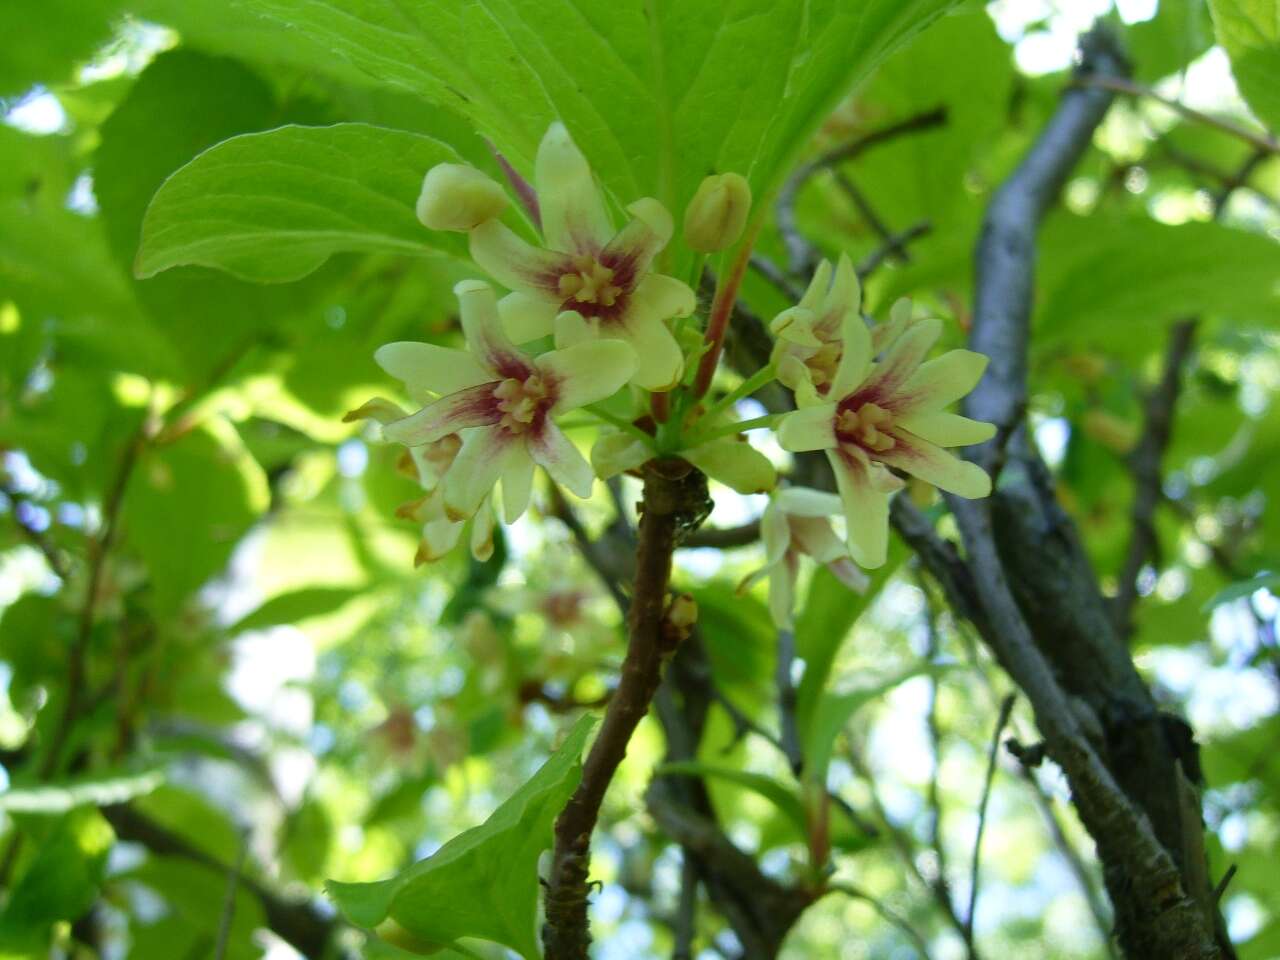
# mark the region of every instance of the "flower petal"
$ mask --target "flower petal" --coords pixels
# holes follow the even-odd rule
[[[902,386],[921,365],[929,350],[937,340],[942,330],[941,321],[934,318],[913,321],[884,352],[881,360],[874,365],[869,376],[857,392],[882,406],[899,409],[892,404],[896,394]]]
[[[870,584],[870,579],[855,564],[847,555],[825,563],[826,568],[849,589],[855,592],[864,593]]]
[[[697,306],[697,296],[686,283],[664,274],[647,273],[640,281],[631,295],[631,310],[639,309],[635,304],[642,304],[645,313],[665,320],[692,315]]]
[[[884,490],[873,474],[873,467],[862,458],[850,456],[841,450],[828,452],[847,520],[847,541],[852,558],[862,567],[872,569],[882,566],[887,558],[890,494]]]
[[[744,495],[767,492],[776,485],[777,473],[771,462],[744,439],[732,436],[717,439],[681,453],[683,457],[710,477]]]
[[[798,305],[782,311],[774,317],[770,324],[770,330],[780,340],[815,349],[822,347],[824,343],[814,334],[815,313],[802,306]]]
[[[791,629],[793,622],[792,611],[794,606],[795,586],[798,563],[794,554],[787,554],[782,563],[770,569],[769,575],[768,604],[772,620],[777,629],[784,630]]]
[[[790,413],[780,421],[778,429],[778,442],[784,449],[794,452],[834,448],[837,442],[834,426],[836,407],[835,403],[824,403]]]
[[[594,478],[591,466],[564,433],[555,424],[547,422],[541,431],[529,434],[529,452],[535,461],[542,466],[553,479],[567,488],[576,495],[583,498],[590,496]]]
[[[468,352],[419,342],[393,342],[378,348],[373,357],[384,371],[404,383],[411,396],[420,403],[434,395],[446,395],[492,380],[492,376]]]
[[[558,304],[547,297],[520,291],[515,291],[503,297],[498,303],[498,309],[505,332],[513,343],[520,344],[545,336],[552,333]]]
[[[841,514],[843,510],[839,497],[831,493],[804,487],[788,487],[779,492],[775,499],[779,506],[789,514],[799,517],[823,517]]]
[[[502,497],[504,521],[508,524],[514,523],[527,509],[531,495],[534,467],[533,460],[526,456],[513,456],[508,459],[502,474]]]
[[[470,430],[464,437],[462,447],[443,480],[442,486],[445,510],[451,518],[460,521],[475,514],[482,502],[506,470],[508,459],[528,456],[517,436],[499,428]]]
[[[939,447],[907,432],[892,428],[888,431],[896,441],[892,449],[878,453],[877,457],[888,465],[896,467],[944,490],[971,499],[986,497],[991,491],[991,478],[980,466],[958,458]]]
[[[638,365],[638,359],[631,345],[621,340],[601,339],[556,350],[542,355],[535,362],[536,368],[553,381],[556,400],[551,409],[551,414],[559,414],[596,402],[612,395],[630,380]]]
[[[554,321],[554,339],[557,350],[596,340],[599,334],[599,321],[595,318],[586,318],[576,311],[566,310],[557,314]]]
[[[560,275],[573,269],[570,258],[565,254],[532,246],[497,219],[484,222],[469,232],[471,257],[487,274],[507,288],[545,296],[557,302],[561,299],[558,284]]]
[[[779,506],[777,499],[772,499],[761,519],[760,531],[766,554],[766,564],[771,566],[781,561],[791,542],[791,530],[785,513]]]
[[[889,321],[882,323],[876,324],[871,328],[873,356],[878,356],[891,346],[908,327],[912,318],[912,311],[910,299],[902,298],[895,302],[891,308]]]
[[[514,346],[505,333],[499,316],[495,294],[488,284],[475,280],[464,280],[455,285],[454,291],[459,300],[462,326],[469,350],[480,363],[500,377],[524,379],[532,369],[527,357]]]
[[[927,410],[904,414],[895,420],[897,426],[924,440],[942,447],[955,447],[984,442],[996,434],[996,425],[939,410]]]
[[[909,411],[938,409],[965,396],[976,386],[986,369],[989,359],[986,355],[972,351],[959,349],[950,351],[921,365],[906,381],[897,392],[894,401],[894,409],[901,414]]]
[[[387,440],[412,446],[434,442],[449,434],[471,427],[485,426],[497,423],[502,417],[493,394],[496,383],[490,382],[464,389],[440,398],[412,415],[384,426],[383,433]]]
[[[670,214],[660,202],[652,198],[642,198],[629,205],[626,209],[633,217],[608,243],[601,255],[601,260],[616,270],[619,279],[638,278],[645,274],[654,256],[666,246],[673,233],[673,222]]]
[[[492,498],[487,496],[481,503],[472,522],[469,546],[473,557],[477,562],[484,562],[490,559],[494,550],[494,542],[493,531],[495,523],[495,519],[492,507]]]
[[[871,368],[872,347],[870,333],[860,314],[854,311],[844,318],[842,329],[843,346],[840,361],[830,387],[829,395],[836,398],[842,398],[859,389],[866,379]]]
[[[595,253],[608,242],[613,232],[601,194],[585,157],[578,148],[561,122],[551,124],[540,144],[536,157],[535,174],[543,235],[549,248],[567,253],[586,252]]]
[[[820,310],[829,290],[833,268],[830,260],[822,259],[815,269],[810,282],[797,306],[814,313]]]
[[[609,324],[608,333],[630,343],[638,358],[638,366],[631,379],[638,386],[651,391],[667,391],[676,386],[683,372],[683,353],[675,338],[662,319],[650,311],[630,309],[621,324]]]
[[[448,554],[458,543],[464,524],[449,520],[441,514],[426,521],[423,525],[418,548],[415,558],[415,566],[436,561]]]

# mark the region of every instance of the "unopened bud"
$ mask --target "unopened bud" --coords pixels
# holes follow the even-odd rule
[[[1135,424],[1124,420],[1106,411],[1094,408],[1086,412],[1083,419],[1083,426],[1086,434],[1115,453],[1122,455],[1129,453],[1138,442],[1140,433],[1139,427]]]
[[[426,227],[436,230],[467,231],[501,214],[509,204],[508,196],[499,184],[473,167],[461,164],[444,163],[432,167],[426,174],[416,206],[417,217]]]
[[[687,594],[679,594],[672,598],[667,610],[666,619],[669,625],[683,638],[687,638],[698,618],[698,607],[693,597]]]
[[[709,253],[721,251],[735,243],[741,235],[746,223],[751,204],[751,191],[746,179],[737,173],[730,173],[708,176],[703,180],[686,210],[684,222],[684,238],[687,245],[695,251]]]

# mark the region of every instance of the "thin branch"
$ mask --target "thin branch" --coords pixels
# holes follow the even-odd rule
[[[693,948],[697,920],[698,880],[697,864],[686,849],[682,854],[680,892],[674,924],[674,945],[671,960],[693,960],[694,955]]]
[[[884,256],[904,264],[910,261],[910,256],[902,243],[883,220],[870,201],[852,179],[838,169],[832,169],[832,176],[835,182],[845,193],[857,209],[859,213],[879,239],[885,252]]]
[[[1090,74],[1076,76],[1072,82],[1073,86],[1094,88],[1151,100],[1160,104],[1189,120],[1206,125],[1247,142],[1257,150],[1272,154],[1280,154],[1280,142],[1275,137],[1250,130],[1233,122],[1192,108],[1180,102],[1164,96],[1153,89],[1124,77],[1109,75]]]
[[[0,481],[0,492],[9,502],[15,525],[22,536],[42,554],[50,568],[64,584],[70,579],[70,566],[66,558],[46,532],[33,525],[24,515],[24,511],[36,507],[33,500],[15,487],[6,478]]]
[[[683,548],[702,548],[731,549],[750,546],[758,542],[760,537],[760,521],[754,520],[736,527],[723,528],[705,527],[688,536],[679,546]]]
[[[828,886],[830,891],[842,893],[854,899],[867,903],[885,920],[902,931],[915,947],[923,960],[929,960],[930,956],[927,941],[907,920],[886,906],[882,901],[854,885],[845,883],[835,883]]]
[[[1219,219],[1226,211],[1229,200],[1238,189],[1245,187],[1255,171],[1272,155],[1266,151],[1256,150],[1249,155],[1236,172],[1224,181],[1219,192],[1213,197],[1213,210],[1215,219]]]
[[[242,834],[235,864],[227,870],[227,886],[220,918],[214,956],[216,960],[224,960],[229,942],[235,911],[236,895],[249,847],[250,833],[246,828]]]
[[[756,253],[750,257],[750,267],[767,280],[783,294],[789,302],[798,302],[802,297],[804,291],[790,280],[782,269],[771,259],[761,254]]]
[[[585,759],[581,782],[556,822],[554,851],[547,886],[543,939],[547,960],[586,960],[590,939],[587,906],[590,841],[607,788],[624,756],[632,734],[647,712],[660,682],[663,665],[688,633],[667,620],[667,590],[675,546],[686,529],[696,527],[709,509],[705,477],[681,460],[651,461],[646,467],[633,596],[629,611],[629,642],[617,689],[608,706],[600,731]]]
[[[795,208],[800,190],[816,173],[849,161],[868,149],[902,136],[938,127],[947,122],[946,107],[939,107],[909,117],[865,134],[800,166],[783,185],[779,192],[776,207],[776,221],[788,254],[788,269],[794,275],[804,275],[811,271],[817,256],[812,245],[800,232],[797,225]]]
[[[965,923],[971,941],[973,936],[979,891],[981,847],[986,824],[989,801],[993,786],[1002,733],[1009,720],[1016,698],[1016,694],[1010,693],[1002,700],[989,751],[988,764],[978,811],[978,820],[972,860],[968,908]]]
[[[1171,438],[1175,408],[1181,388],[1183,370],[1190,355],[1196,328],[1194,318],[1177,322],[1171,330],[1160,381],[1148,394],[1145,404],[1145,421],[1142,436],[1128,459],[1134,479],[1134,493],[1131,511],[1131,532],[1123,566],[1119,576],[1118,591],[1111,608],[1113,622],[1121,636],[1131,636],[1133,629],[1132,616],[1138,597],[1138,584],[1142,570],[1149,560],[1157,557],[1159,543],[1154,521],[1163,485],[1162,460]]]
[[[905,252],[907,245],[931,233],[933,229],[932,220],[924,219],[898,232],[890,235],[881,246],[872,251],[857,264],[855,271],[860,281],[864,281],[882,265],[894,251],[901,250]]]

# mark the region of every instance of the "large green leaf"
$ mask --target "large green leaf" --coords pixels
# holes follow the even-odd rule
[[[1213,44],[1213,28],[1206,0],[1161,0],[1156,15],[1149,20],[1132,25],[1127,32],[1129,52],[1137,78],[1145,82],[1153,82],[1183,69]]]
[[[362,124],[341,124],[329,127],[288,126],[267,132],[237,136],[208,150],[171,176],[160,188],[146,214],[136,270],[144,278],[174,266],[194,264],[221,268],[246,280],[283,281],[306,276],[337,251],[390,252],[423,256],[436,250],[461,256],[466,246],[461,236],[427,231],[415,220],[414,205],[424,171],[436,163],[459,160],[453,148],[426,136]]]
[[[1272,130],[1280,130],[1280,0],[1210,0],[1218,40],[1227,51],[1231,61],[1233,73],[1243,96],[1259,119]]]
[[[1109,345],[1149,347],[1151,329],[1161,329],[1168,321],[1189,315],[1230,316],[1236,320],[1274,320],[1280,310],[1280,245],[1267,237],[1213,223],[1191,222],[1173,226],[1143,217],[1104,216],[1078,217],[1062,214],[1051,219],[1042,234],[1040,300],[1037,322],[1041,343],[1096,339]]]
[[[578,720],[561,746],[543,766],[481,825],[470,829],[445,844],[438,852],[391,879],[374,883],[328,882],[327,889],[346,918],[358,927],[375,928],[390,920],[423,950],[439,949],[465,937],[478,938],[503,944],[529,960],[539,957],[535,928],[539,881],[536,865],[541,854],[551,846],[553,822],[581,778],[581,754],[595,719],[587,715]]]
[[[552,119],[563,119],[609,188],[626,201],[649,193],[680,209],[707,171],[726,168],[748,173],[758,194],[768,187],[837,100],[895,47],[953,4],[953,0],[729,0],[720,4],[643,0],[584,5],[565,0],[486,0],[480,3],[448,4],[420,0],[240,0],[241,9],[263,13],[380,82],[405,89],[464,114],[523,170],[530,170],[538,140]]]
[[[20,94],[35,83],[53,83],[67,79],[76,63],[88,60],[98,47],[110,38],[113,20],[125,4],[122,0],[5,0],[0,6],[0,34],[6,38],[4,57],[0,57],[0,95]]]

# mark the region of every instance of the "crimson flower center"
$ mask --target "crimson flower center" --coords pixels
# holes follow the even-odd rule
[[[582,303],[598,304],[604,307],[613,307],[623,292],[623,288],[614,283],[615,272],[590,254],[582,254],[572,258],[573,270],[560,276],[558,280],[558,289],[561,296]]]
[[[836,415],[836,432],[841,439],[877,453],[888,451],[895,446],[895,439],[882,429],[892,422],[892,415],[877,404],[868,402],[856,408],[845,408]]]
[[[523,380],[513,378],[505,379],[495,388],[494,393],[498,408],[502,415],[500,425],[511,433],[524,433],[539,419],[552,400],[548,386],[538,375],[532,374]]]

